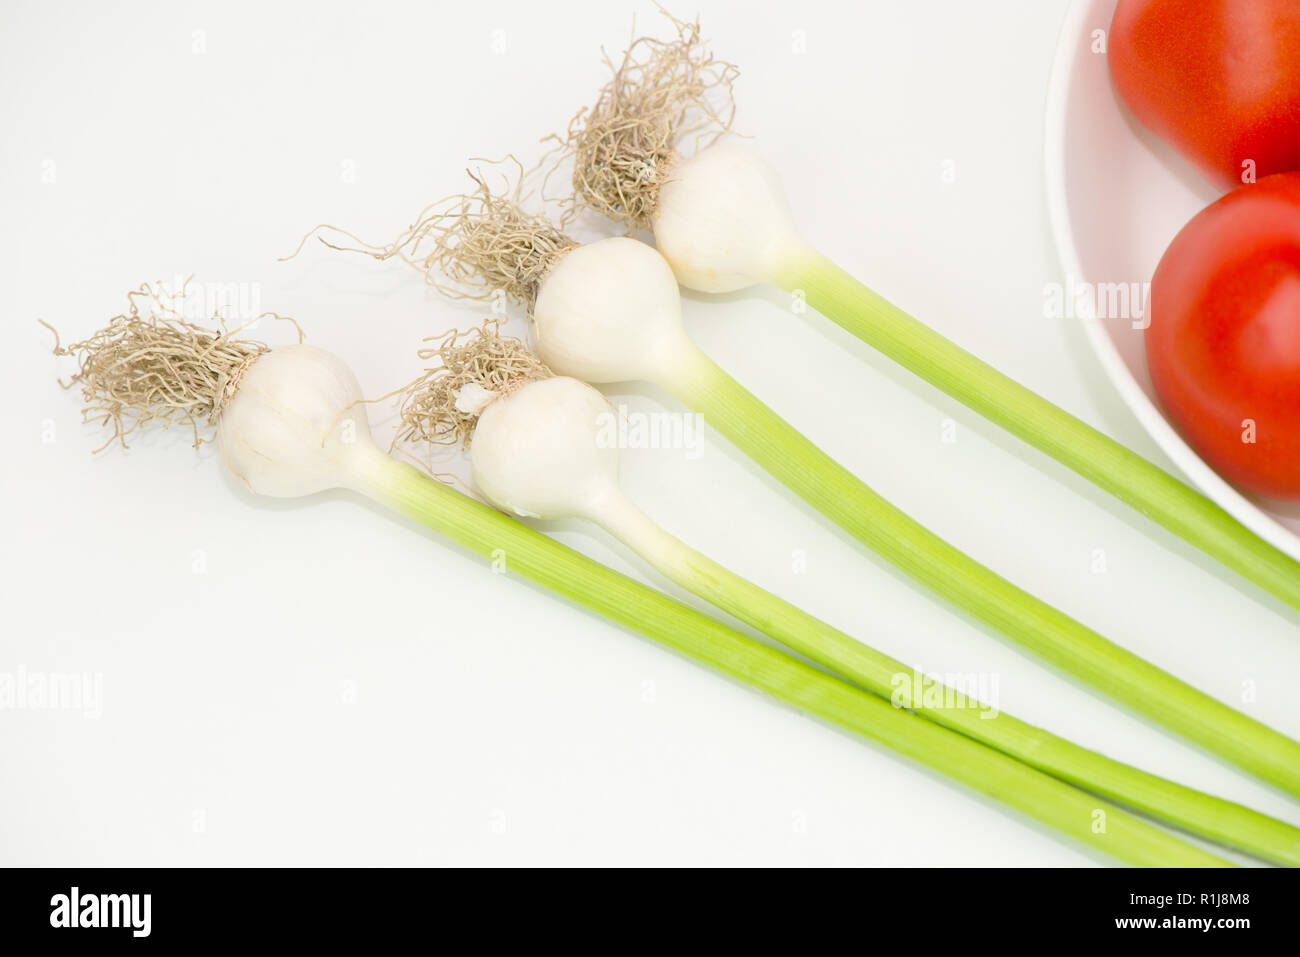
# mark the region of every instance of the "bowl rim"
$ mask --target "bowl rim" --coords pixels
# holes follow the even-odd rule
[[[1198,489],[1256,535],[1292,557],[1300,561],[1300,535],[1287,528],[1222,478],[1188,445],[1130,371],[1102,322],[1098,321],[1085,300],[1080,311],[1086,338],[1111,382],[1152,439],[1177,469]],[[1065,149],[1069,96],[1083,45],[1081,33],[1099,0],[1072,0],[1063,23],[1049,80],[1045,116],[1044,171],[1048,216],[1059,262],[1067,278],[1085,279],[1074,237],[1065,183]]]

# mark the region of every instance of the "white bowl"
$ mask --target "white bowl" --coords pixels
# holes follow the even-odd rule
[[[1220,195],[1188,163],[1138,125],[1118,101],[1110,83],[1105,53],[1093,52],[1100,36],[1108,40],[1109,25],[1117,0],[1075,0],[1068,12],[1059,43],[1048,94],[1045,152],[1047,197],[1052,228],[1065,277],[1062,300],[1087,331],[1087,337],[1111,381],[1153,439],[1191,483],[1252,531],[1294,558],[1300,559],[1300,506],[1269,501],[1239,491],[1214,472],[1184,440],[1160,408],[1147,369],[1141,325],[1146,312],[1145,291],[1161,255],[1183,224]],[[1128,310],[1123,307],[1125,286],[1131,298]]]

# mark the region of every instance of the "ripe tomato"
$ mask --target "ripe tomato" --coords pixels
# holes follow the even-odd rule
[[[1300,174],[1278,174],[1229,193],[1199,213],[1178,234],[1157,267],[1151,287],[1150,325],[1145,334],[1149,369],[1160,400],[1192,446],[1221,475],[1245,489],[1276,498],[1300,499]]]
[[[1226,190],[1273,173],[1300,169],[1300,0],[1120,0],[1112,20],[1108,44],[1108,61],[1115,90],[1139,121],[1195,164],[1208,179]]]

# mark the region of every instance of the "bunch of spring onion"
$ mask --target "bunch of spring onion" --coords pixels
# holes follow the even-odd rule
[[[578,114],[561,140],[564,156],[572,161],[576,208],[593,210],[637,230],[649,230],[681,286],[704,293],[728,293],[766,282],[803,297],[822,314],[903,367],[1102,488],[1294,608],[1300,608],[1300,563],[1263,541],[1203,495],[1150,462],[990,366],[888,302],[826,258],[799,234],[777,172],[751,148],[718,137],[730,126],[733,66],[713,59],[701,45],[698,25],[676,22],[678,36],[669,42],[640,38],[629,47],[593,107]],[[687,159],[678,150],[686,140],[703,146]],[[713,101],[715,91],[724,94],[725,109]]]
[[[1300,830],[1234,804],[1195,791],[1108,758],[1000,712],[993,714],[955,689],[928,678],[919,689],[907,678],[916,672],[733,573],[668,533],[630,500],[619,486],[619,450],[605,435],[616,414],[600,391],[572,377],[556,376],[518,340],[501,336],[495,321],[476,331],[446,335],[420,354],[435,363],[402,391],[400,442],[406,447],[427,452],[430,445],[459,442],[468,448],[475,488],[493,505],[522,518],[548,521],[575,518],[599,525],[667,579],[865,689],[1061,779],[1193,833],[1281,864],[1300,865]]]
[[[397,257],[423,272],[428,283],[458,296],[491,298],[502,292],[527,307],[537,355],[554,373],[597,385],[642,380],[659,386],[705,416],[706,422],[830,519],[925,586],[1056,667],[1134,711],[1294,795],[1300,796],[1300,744],[1170,675],[994,573],[912,519],[823,452],[709,359],[689,337],[683,325],[678,283],[667,261],[653,247],[628,237],[612,237],[580,246],[544,216],[522,211],[518,194],[495,195],[480,177],[474,193],[427,207],[414,224],[387,246],[372,246],[343,233],[375,258]]]
[[[346,365],[330,352],[300,343],[274,348],[221,329],[193,325],[152,287],[143,286],[129,297],[129,308],[89,338],[54,351],[79,360],[73,382],[81,387],[87,421],[110,426],[121,443],[140,426],[184,424],[192,428],[197,446],[214,427],[222,463],[254,494],[297,498],[332,488],[350,488],[407,516],[482,557],[505,554],[509,570],[723,674],[835,726],[886,747],[1002,803],[1080,843],[1126,863],[1151,866],[1222,866],[1229,863],[1127,812],[955,732],[947,730],[763,644],[583,556],[385,453],[372,439],[358,382]],[[1101,813],[1106,828],[1093,827]]]

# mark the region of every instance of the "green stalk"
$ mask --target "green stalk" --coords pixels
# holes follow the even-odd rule
[[[710,425],[822,513],[919,582],[1056,667],[1120,703],[1295,796],[1300,796],[1300,744],[1180,681],[1024,591],[961,552],[899,510],[823,452],[696,349],[685,354],[672,380],[665,383],[685,404],[703,413]]]
[[[994,712],[958,691],[928,677],[914,682],[914,671],[901,662],[858,641],[734,573],[673,537],[624,497],[608,501],[599,514],[600,524],[668,579],[769,636],[883,698],[981,742],[1046,773],[1189,832],[1282,865],[1300,866],[1300,829],[1242,806],[1189,788],[1092,751],[1001,712]]]
[[[1129,449],[996,370],[873,292],[819,253],[808,248],[792,258],[774,282],[788,291],[803,290],[808,302],[841,327],[928,382],[1113,495],[1294,608],[1300,609],[1300,564],[1260,538],[1203,495]]]
[[[1136,866],[1230,866],[1227,862],[1153,825],[968,738],[929,722],[727,627],[552,540],[538,532],[431,479],[410,466],[378,454],[365,465],[357,486],[362,492],[474,552],[503,563],[507,569],[690,658],[815,717],[888,748],[1004,804],[1089,847]]]

